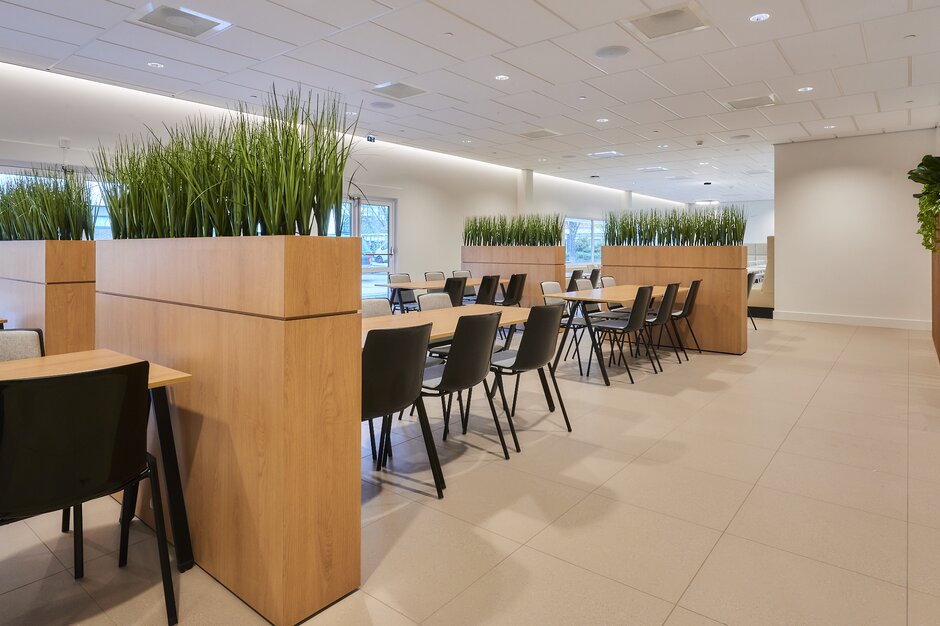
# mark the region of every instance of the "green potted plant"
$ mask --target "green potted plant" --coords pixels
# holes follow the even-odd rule
[[[918,199],[919,208],[917,218],[919,225],[918,233],[922,238],[922,243],[924,247],[932,252],[940,252],[940,237],[938,237],[938,217],[940,217],[940,157],[925,155],[919,165],[915,169],[908,171],[908,178],[913,181],[922,185],[922,191],[913,196]]]

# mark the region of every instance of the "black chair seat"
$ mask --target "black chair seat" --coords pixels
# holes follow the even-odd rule
[[[422,384],[423,390],[434,391],[438,391],[443,379],[443,373],[445,365],[443,361],[439,364],[430,366],[425,368]]]
[[[628,319],[608,319],[594,323],[593,326],[596,331],[604,331],[606,330],[619,332],[625,330],[628,326]]]
[[[513,370],[517,357],[518,351],[514,349],[509,349],[496,353],[493,357],[491,362],[494,367],[506,370]]]

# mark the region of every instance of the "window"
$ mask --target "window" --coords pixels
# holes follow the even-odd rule
[[[601,248],[605,243],[605,230],[606,222],[602,220],[593,220],[585,218],[566,218],[564,226],[564,243],[566,247],[566,265],[572,266],[583,265],[599,265],[601,261]]]
[[[387,289],[383,287],[376,287],[375,283],[385,282],[385,273],[395,271],[395,222],[396,200],[373,198],[368,199],[353,197],[343,203],[340,215],[340,236],[361,236],[362,283],[361,287],[362,297],[387,297]],[[335,235],[336,227],[332,220],[328,228],[329,235]]]

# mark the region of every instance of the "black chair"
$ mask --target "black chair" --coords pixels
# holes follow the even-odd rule
[[[460,410],[463,433],[467,430],[473,388],[482,383],[485,391],[505,458],[509,459],[509,454],[486,377],[490,371],[492,351],[500,316],[499,312],[464,316],[458,320],[446,362],[442,365],[429,368],[425,371],[422,396],[433,397],[448,398],[444,410],[444,440],[448,435],[453,394],[467,393],[466,409]],[[511,416],[507,417],[518,450],[518,444]]]
[[[372,330],[367,335],[362,354],[362,421],[370,421],[379,417],[383,418],[377,455],[376,470],[383,466],[390,453],[391,414],[402,411],[412,405],[416,406],[419,420],[438,496],[442,498],[445,485],[421,393],[422,382],[424,377],[428,346],[432,324],[396,329]],[[394,362],[395,367],[388,366]]]
[[[389,299],[392,303],[393,309],[397,306],[402,313],[418,310],[418,305],[416,300],[414,291],[410,289],[397,289],[391,286],[389,289]],[[411,282],[410,274],[406,273],[388,273],[388,283],[392,285],[396,283],[404,283]]]
[[[495,303],[500,277],[499,275],[488,275],[483,277],[476,295],[475,303],[480,304],[493,305]]]
[[[566,292],[577,291],[577,286],[576,281],[583,277],[583,270],[577,269],[579,270],[573,270],[570,277]]]
[[[572,430],[556,378],[552,363],[555,353],[559,327],[564,311],[564,304],[533,306],[530,311],[518,350],[508,350],[495,354],[492,363],[492,370],[496,376],[496,386],[500,393],[504,409],[510,421],[515,413],[521,374],[532,371],[538,371],[545,397],[550,411],[554,411],[555,407],[548,384],[544,367],[548,368],[568,432]],[[515,388],[511,408],[508,406],[502,378],[507,375],[516,375]],[[520,451],[518,441],[513,432],[517,451]]]
[[[152,502],[168,624],[178,623],[156,460],[147,451],[147,430],[150,403],[148,388],[149,362],[139,362],[123,366],[68,375],[0,382],[0,524],[6,524],[49,512],[75,507],[75,578],[83,577],[82,515],[78,504],[121,491],[124,495],[120,519],[119,566],[126,566],[130,523],[134,515],[140,480],[151,481]]]
[[[477,288],[473,286],[467,286],[464,291],[464,299],[465,303],[474,303],[476,296]],[[451,273],[453,277],[464,277],[468,279],[472,278],[472,272],[469,270],[455,270]]]
[[[504,306],[521,306],[527,274],[512,274],[503,300],[496,302],[497,305]]]
[[[650,346],[652,342],[647,340],[644,334],[646,330],[647,313],[652,297],[652,286],[643,286],[638,289],[632,305],[626,318],[607,319],[594,323],[594,327],[599,337],[599,342],[602,346],[605,339],[610,341],[610,352],[608,364],[612,366],[615,347],[619,350],[618,362],[625,365],[631,384],[635,383],[628,362],[623,350],[624,344],[628,341],[636,347],[638,357],[641,344],[645,344],[648,356],[654,372],[657,373]]]
[[[591,272],[589,279],[593,288],[600,288],[600,278],[601,270],[598,268],[594,268]]]
[[[670,324],[679,287],[679,283],[669,283],[661,299],[657,313],[648,315],[646,325],[649,344],[652,348],[654,356],[661,372],[663,370],[652,335],[653,329],[659,329],[659,339],[661,342],[663,329],[669,337],[678,361],[681,365],[681,358],[679,354],[677,341],[672,337],[672,333],[670,329]]]
[[[690,288],[681,310],[672,312],[672,326],[680,347],[688,360],[686,349],[682,341],[677,324],[679,320],[685,320],[689,331],[697,349],[700,354],[702,353],[690,321],[690,317],[693,313],[698,291],[702,280],[698,279],[691,281]]]
[[[746,297],[749,299],[753,287],[756,281],[757,273],[755,272],[748,272],[747,277],[747,293]],[[758,330],[754,319],[752,314],[751,307],[747,305],[747,314],[754,329],[754,330]]]
[[[450,296],[452,304],[455,308],[463,304],[464,293],[466,288],[467,277],[451,277],[446,279],[444,287],[444,292]]]

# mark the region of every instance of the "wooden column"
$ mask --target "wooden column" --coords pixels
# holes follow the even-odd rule
[[[7,328],[39,328],[43,330],[46,354],[54,354],[93,349],[95,345],[95,241],[2,241],[0,245],[0,317],[8,319]]]
[[[462,269],[471,271],[474,277],[497,274],[506,278],[513,274],[523,273],[527,274],[522,306],[529,307],[544,304],[541,293],[540,283],[544,281],[556,281],[565,289],[565,246],[463,246],[461,253],[461,263]]]
[[[934,252],[932,255],[932,331],[934,344],[938,354],[938,358],[940,358],[940,253]]]
[[[747,350],[747,320],[746,309],[747,287],[747,255],[745,246],[607,246],[602,248],[602,274],[613,276],[618,284],[640,284],[663,285],[676,281],[686,288],[695,279],[703,279],[691,321],[697,338],[703,350],[743,355]],[[683,341],[692,346],[688,332],[683,330]]]
[[[147,240],[100,242],[98,249],[98,345],[141,357],[193,374],[192,383],[170,389],[170,399],[196,563],[274,624],[295,624],[357,588],[360,583],[360,409],[361,398],[360,239],[290,236]]]

